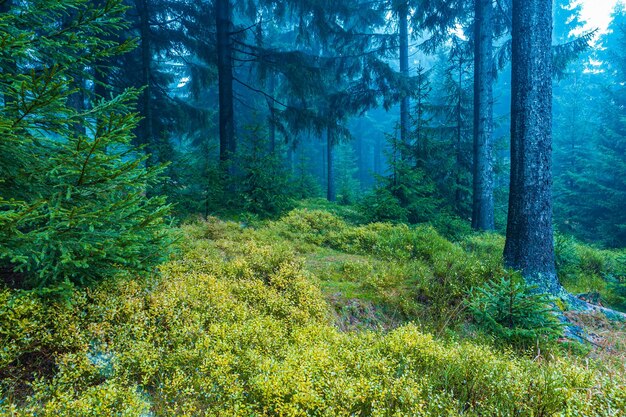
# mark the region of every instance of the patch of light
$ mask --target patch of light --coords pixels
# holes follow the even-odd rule
[[[463,27],[461,24],[457,24],[453,30],[452,32],[459,38],[464,41],[467,41],[468,39],[463,29]]]
[[[181,88],[183,87],[189,82],[190,78],[188,77],[184,77],[182,78],[181,78],[177,86],[177,88]]]
[[[611,15],[615,7],[619,0],[579,0],[582,5],[581,17],[586,23],[584,31],[597,29],[601,33],[606,33],[609,24],[611,20]]]

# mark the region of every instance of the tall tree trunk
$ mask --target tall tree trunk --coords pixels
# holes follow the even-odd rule
[[[78,113],[82,113],[85,109],[85,85],[84,80],[82,74],[78,74],[73,77],[74,78],[73,87],[77,89],[77,91],[68,96],[68,105],[72,108]],[[82,123],[75,123],[73,127],[77,135],[84,135],[86,132],[86,126]]]
[[[408,35],[408,5],[404,0],[398,10],[399,38],[400,72],[404,79],[405,84],[408,80],[409,74],[409,69],[408,46],[409,42]],[[410,104],[408,91],[404,91],[400,105],[400,137],[403,151],[402,154],[404,159],[408,158],[410,154],[409,150],[409,120]]]
[[[321,168],[321,174],[322,182],[323,184],[328,182],[327,177],[328,170],[327,167],[327,157],[329,152],[327,151],[327,147],[328,139],[324,140],[324,137],[325,133],[322,133],[321,137],[320,138],[321,144],[320,148],[321,148],[322,163]]]
[[[140,143],[145,146],[145,152],[152,155],[147,162],[159,160],[158,155],[154,155],[155,150],[156,139],[154,135],[154,124],[152,102],[152,73],[151,69],[152,65],[152,42],[149,19],[150,19],[149,11],[148,0],[135,0],[135,5],[139,15],[140,43],[142,74],[141,82],[145,88],[141,98],[141,107],[143,115],[143,119],[140,123]]]
[[[544,0],[513,0],[512,58],[511,151],[511,167],[509,209],[504,257],[506,266],[521,271],[529,284],[538,284],[543,291],[556,294],[562,292],[556,276],[553,242],[551,190],[552,185],[551,164],[552,121],[551,38],[552,23],[551,2]]]
[[[415,141],[414,156],[417,166],[423,166],[424,158],[423,151],[424,141],[422,137],[423,123],[423,111],[422,102],[424,98],[423,93],[421,86],[418,92],[417,101],[415,109],[416,116],[415,133]]]
[[[381,168],[382,162],[382,145],[380,135],[376,135],[375,140],[373,154],[373,171],[375,175],[382,175],[382,166]]]
[[[473,196],[472,227],[477,230],[494,230],[494,204],[493,189],[494,185],[493,162],[493,52],[492,40],[493,34],[493,7],[492,0],[475,0],[474,43],[474,93],[473,170]]]
[[[368,185],[367,170],[367,165],[366,161],[365,148],[364,140],[366,139],[362,136],[356,138],[354,143],[355,147],[355,152],[357,156],[358,170],[358,178],[360,190],[366,189]]]
[[[99,99],[103,98],[106,100],[111,100],[111,90],[109,80],[109,74],[113,65],[113,59],[105,57],[98,61],[93,69],[93,83],[94,81],[93,92],[94,94],[92,106]],[[106,5],[106,0],[95,0],[95,6],[99,9],[103,9]],[[106,35],[107,40],[111,40],[111,35]]]
[[[268,97],[267,101],[269,112],[269,127],[268,125],[269,133],[269,150],[270,154],[274,155],[276,148],[276,135],[275,112],[276,112],[273,100]],[[273,73],[269,75],[268,91],[271,96],[273,96],[275,92],[275,76]]]
[[[288,144],[287,148],[286,159],[286,163],[288,171],[290,175],[293,175],[294,171],[294,162],[297,152],[297,141]]]
[[[228,174],[232,176],[234,168],[232,162],[232,158],[236,151],[233,102],[233,73],[231,33],[232,24],[231,19],[231,5],[230,0],[215,0],[216,31],[217,39],[218,80],[219,102],[219,125],[220,147],[220,161],[228,170]]]
[[[456,167],[455,178],[456,185],[455,194],[455,205],[460,212],[462,197],[461,185],[462,169],[462,154],[461,156],[462,148],[462,118],[463,70],[463,59],[459,58],[459,65],[458,69],[459,73],[458,84],[458,91],[456,111],[456,129],[455,160]]]
[[[334,145],[334,136],[332,127],[328,126],[327,129],[327,148],[326,146],[327,154],[327,200],[333,202],[336,200],[336,193],[334,179],[335,175],[334,174],[333,151]]]

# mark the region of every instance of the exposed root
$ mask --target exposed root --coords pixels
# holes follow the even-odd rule
[[[572,312],[578,315],[586,315],[593,316],[600,315],[613,322],[626,322],[626,313],[621,312],[585,301],[568,292],[561,287],[560,292],[557,296],[567,307],[567,312]],[[564,336],[569,339],[583,343],[587,342],[597,347],[602,347],[599,342],[600,339],[598,335],[591,333],[581,326],[573,322],[570,316],[565,313],[560,313],[559,318],[565,325]]]

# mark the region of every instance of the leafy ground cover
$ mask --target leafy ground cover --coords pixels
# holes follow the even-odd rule
[[[589,346],[540,339],[534,347],[520,348],[495,339],[473,323],[466,307],[471,288],[506,277],[515,280],[516,276],[501,268],[502,237],[495,235],[470,235],[452,243],[429,226],[412,227],[379,223],[356,225],[326,210],[296,209],[277,221],[250,224],[212,219],[181,226],[180,248],[175,258],[162,266],[159,275],[147,278],[116,276],[92,288],[76,290],[69,300],[57,301],[21,291],[0,289],[0,414],[24,416],[401,416],[621,416],[626,408],[626,370],[624,366],[624,326],[595,317],[571,315],[598,338]],[[620,302],[611,280],[619,280],[619,252],[597,252],[601,266],[597,276],[608,284],[601,289]],[[582,246],[577,246],[565,264],[570,274],[585,276],[585,270],[598,262],[574,262]],[[572,279],[582,293],[594,290]]]

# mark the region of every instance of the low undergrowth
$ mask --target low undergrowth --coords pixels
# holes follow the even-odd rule
[[[184,235],[177,258],[163,265],[157,278],[116,277],[89,289],[76,290],[67,303],[15,290],[0,289],[0,414],[23,416],[344,416],[619,416],[626,407],[626,380],[619,364],[566,353],[564,349],[549,346],[539,355],[494,342],[471,326],[464,308],[470,289],[509,274],[502,269],[500,257],[502,238],[496,235],[472,236],[459,243],[450,243],[430,227],[381,224],[355,226],[328,212],[301,209],[257,228],[211,219],[181,227]]]

